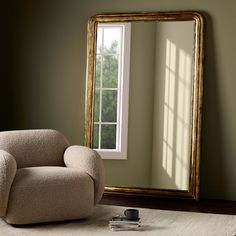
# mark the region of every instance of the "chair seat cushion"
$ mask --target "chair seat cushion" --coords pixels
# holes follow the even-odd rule
[[[43,222],[55,221],[85,218],[92,214],[94,203],[94,184],[92,178],[86,173],[72,168],[44,166],[45,167],[30,167],[18,169],[11,189],[7,214],[5,218],[6,221],[11,224],[25,224]]]

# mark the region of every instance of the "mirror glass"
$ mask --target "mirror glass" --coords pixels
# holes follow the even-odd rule
[[[85,145],[96,148],[98,144],[97,137],[98,130],[96,123],[99,103],[96,89],[101,71],[100,67],[101,61],[99,52],[102,39],[99,30],[99,26],[105,26],[112,23],[130,22],[130,51],[129,76],[128,117],[126,121],[128,125],[127,152],[127,160],[104,160],[106,171],[106,193],[116,193],[177,196],[198,199],[199,185],[200,133],[202,90],[202,32],[203,24],[201,16],[196,12],[174,13],[111,14],[98,15],[91,18],[88,27],[88,52],[86,102]],[[120,44],[116,40],[116,32],[111,32],[107,36],[107,49],[119,51]],[[111,62],[115,65],[108,68],[118,74],[114,57]],[[114,85],[116,82],[109,80],[104,82]],[[106,115],[115,116],[112,111]],[[113,100],[115,96],[109,96],[109,100]],[[110,138],[112,130],[107,133]],[[106,92],[114,93],[114,90]]]

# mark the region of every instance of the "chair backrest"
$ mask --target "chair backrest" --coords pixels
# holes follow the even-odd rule
[[[24,130],[8,131],[0,132],[0,149],[4,150],[8,152],[15,157],[17,164],[17,168],[29,167],[38,166],[64,166],[63,157],[64,151],[69,145],[68,140],[59,132],[55,130],[47,129],[40,129],[36,130]]]

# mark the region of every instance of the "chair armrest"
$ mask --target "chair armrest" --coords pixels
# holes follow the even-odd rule
[[[12,155],[5,151],[1,150],[0,151],[0,216],[5,216],[7,210],[9,195],[12,183],[16,174],[17,166],[15,159]]]
[[[99,154],[95,151],[90,148],[83,146],[74,145],[67,148],[64,154],[64,161],[66,166],[69,167],[75,168],[79,170],[84,171],[89,175],[90,175],[94,182],[95,189],[94,190],[94,204],[98,203],[100,201],[104,191],[105,178],[104,171],[104,165],[102,160]]]

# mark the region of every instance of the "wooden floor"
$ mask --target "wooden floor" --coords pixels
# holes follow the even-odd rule
[[[213,200],[207,199],[202,199],[198,202],[191,200],[170,199],[153,197],[129,196],[123,196],[117,195],[113,196],[105,194],[102,199],[100,203],[106,205],[114,205],[121,206],[136,207],[143,208],[158,209],[167,210],[186,211],[195,212],[208,213],[227,214],[236,215],[236,201]]]

